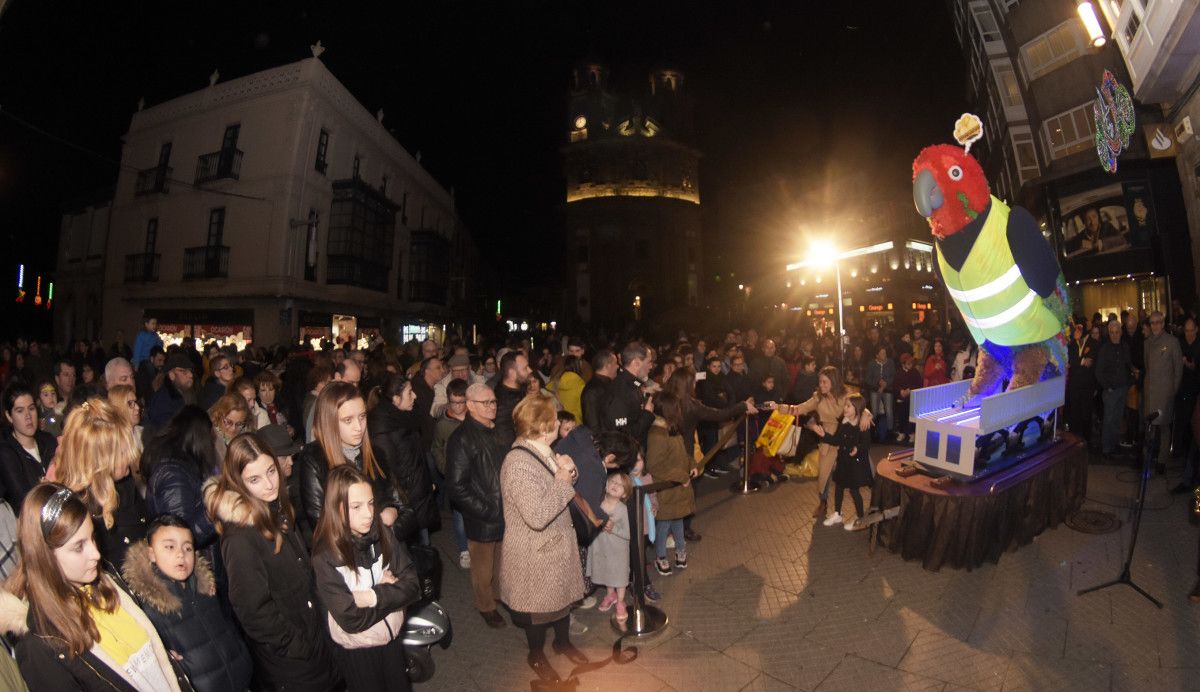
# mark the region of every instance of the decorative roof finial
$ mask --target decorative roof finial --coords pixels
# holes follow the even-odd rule
[[[325,50],[325,48],[319,39],[314,45],[310,45],[310,49],[314,58],[319,58]]]
[[[209,77],[209,83],[210,87],[215,85],[219,79],[220,74],[218,69],[215,69]]]
[[[384,112],[383,108],[379,108],[376,114],[377,121],[382,124],[384,119]]]
[[[139,98],[137,105],[137,111],[140,112],[144,110],[145,104],[145,100],[144,96]]]

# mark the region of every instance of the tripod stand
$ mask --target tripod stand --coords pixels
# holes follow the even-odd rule
[[[1077,592],[1078,596],[1122,583],[1132,588],[1159,608],[1164,608],[1162,603],[1132,581],[1131,567],[1139,531],[1146,492],[1154,459],[1154,455],[1158,448],[1162,427],[1153,424],[1161,413],[1157,411],[1147,416],[1146,444],[1143,448],[1142,466],[1138,494],[1133,510],[1132,531],[1127,555],[1120,575],[1115,579]]]

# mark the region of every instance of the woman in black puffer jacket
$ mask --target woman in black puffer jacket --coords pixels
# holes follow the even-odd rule
[[[323,506],[327,474],[331,468],[346,463],[351,463],[371,480],[376,499],[376,508],[384,525],[398,531],[412,530],[403,526],[407,517],[411,521],[411,513],[404,511],[406,506],[397,490],[385,465],[376,459],[369,436],[365,403],[356,386],[345,382],[330,382],[314,403],[314,426],[316,439],[302,448],[295,461],[299,473],[302,507],[297,510],[297,523],[309,545]]]
[[[413,411],[416,397],[410,382],[403,375],[391,374],[384,385],[375,387],[371,392],[368,425],[372,447],[378,455],[387,472],[414,511],[421,542],[428,545],[428,533],[440,528],[440,516],[434,497],[435,488],[421,442],[419,415]]]

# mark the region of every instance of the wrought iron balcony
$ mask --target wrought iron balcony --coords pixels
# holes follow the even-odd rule
[[[236,149],[224,149],[198,157],[195,178],[196,185],[227,178],[236,180],[239,178],[243,155],[243,151]]]
[[[169,192],[169,186],[173,168],[168,166],[155,166],[157,167],[142,170],[138,172],[135,188],[135,195],[145,195],[161,193],[165,194]]]
[[[184,268],[184,279],[224,278],[228,276],[229,246],[200,246],[185,249]]]
[[[141,283],[159,281],[159,265],[161,255],[156,253],[139,253],[137,254],[127,254],[125,258],[125,283]]]

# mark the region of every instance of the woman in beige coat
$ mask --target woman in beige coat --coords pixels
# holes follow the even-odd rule
[[[569,612],[572,604],[583,598],[583,579],[576,537],[567,507],[575,495],[574,484],[578,474],[570,456],[555,454],[549,446],[557,437],[559,423],[554,405],[546,398],[533,396],[524,398],[513,410],[517,439],[502,463],[500,478],[505,531],[500,552],[499,582],[500,598],[511,611],[513,623],[525,629],[529,648],[527,663],[542,679],[559,680],[544,653],[547,630],[553,628],[555,635],[553,650],[575,663],[587,663],[587,658],[569,641]]]
[[[848,397],[852,392],[848,391],[842,379],[840,371],[835,366],[826,366],[818,372],[818,388],[807,401],[794,405],[778,405],[778,410],[788,415],[801,416],[815,411],[818,421],[825,430],[836,430],[843,413],[843,409]],[[836,465],[838,447],[821,442],[819,446],[819,466],[818,485],[820,501],[812,516],[819,519],[825,516],[827,509],[828,482]],[[872,420],[871,412],[867,409],[860,418],[860,428],[865,431],[870,427]]]

